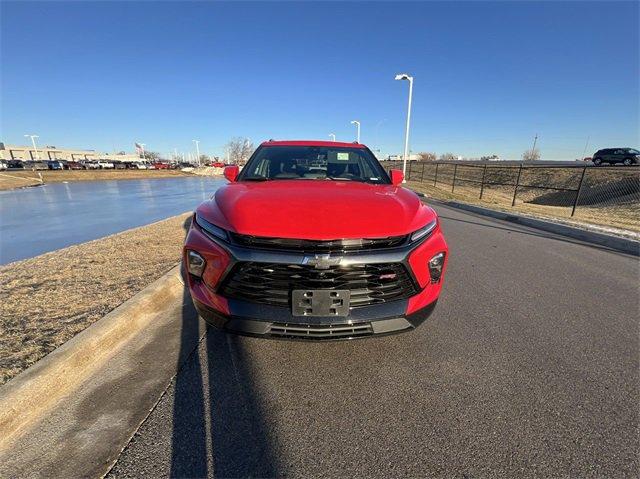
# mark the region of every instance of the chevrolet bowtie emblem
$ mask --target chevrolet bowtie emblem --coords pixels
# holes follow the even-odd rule
[[[328,254],[317,254],[313,256],[305,256],[302,262],[303,265],[308,265],[313,266],[317,269],[328,269],[332,266],[335,266],[340,264],[343,258],[339,256],[332,257]]]

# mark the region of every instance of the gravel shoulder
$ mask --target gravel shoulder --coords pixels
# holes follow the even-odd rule
[[[82,244],[69,247],[29,259],[0,266],[0,384],[3,384],[125,301],[173,267],[180,259],[181,248],[191,213],[185,213],[162,221]]]

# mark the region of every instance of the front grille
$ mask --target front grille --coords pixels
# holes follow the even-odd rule
[[[365,336],[373,334],[373,329],[370,323],[344,324],[320,325],[304,325],[281,323],[272,323],[270,330],[270,335],[285,338],[325,339],[333,339]]]
[[[231,233],[231,237],[234,242],[239,245],[257,248],[274,249],[296,251],[331,252],[360,250],[379,249],[389,248],[402,245],[406,241],[407,236],[398,236],[379,238],[349,239],[325,240],[314,240],[264,237],[236,234],[238,233]]]
[[[415,286],[404,265],[397,263],[375,264],[359,264],[344,266],[334,266],[328,269],[319,270],[310,265],[303,265],[272,263],[245,262],[236,264],[224,282],[220,291],[223,296],[265,304],[290,307],[291,291],[295,289],[306,290],[329,289],[350,290],[350,306],[355,307],[378,304],[409,297],[417,293]]]

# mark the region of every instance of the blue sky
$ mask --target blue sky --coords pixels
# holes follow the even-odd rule
[[[233,136],[246,136],[257,142],[267,139],[324,139],[334,132],[340,140],[354,140],[355,131],[349,120],[361,120],[363,142],[388,154],[402,151],[408,84],[394,81],[394,74],[406,71],[415,77],[411,151],[451,152],[471,157],[495,153],[504,158],[519,158],[538,133],[541,153],[544,159],[572,159],[581,156],[588,136],[588,154],[604,146],[639,146],[639,2],[507,2],[337,3],[325,2],[273,3],[1,2],[2,104],[2,142],[24,144],[24,133],[38,134],[42,145],[131,151],[134,140],[146,143],[148,149],[162,152],[193,149],[192,139],[199,138],[203,152],[221,154],[225,143]]]

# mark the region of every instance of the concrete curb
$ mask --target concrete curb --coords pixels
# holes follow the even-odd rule
[[[441,201],[424,196],[431,202],[506,221],[519,224],[525,226],[531,227],[605,247],[617,251],[635,256],[640,256],[640,242],[630,239],[594,231],[529,217],[508,212],[501,211],[469,204],[452,201]]]
[[[74,391],[85,380],[111,357],[116,354],[119,348],[133,335],[147,328],[157,313],[163,310],[166,305],[182,298],[184,287],[179,264],[153,283],[95,323],[27,369],[0,388],[0,451],[4,450],[19,436],[25,432],[57,404],[62,399]]]

